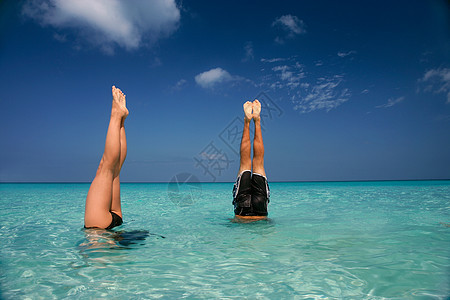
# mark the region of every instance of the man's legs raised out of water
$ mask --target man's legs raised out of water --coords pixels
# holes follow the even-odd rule
[[[121,213],[120,206],[120,194],[114,197],[119,200],[119,208],[117,208],[117,200],[113,204],[113,199],[114,191],[113,184],[115,177],[117,181],[116,186],[119,182],[119,174],[121,166],[125,157],[121,152],[123,148],[120,141],[125,139],[123,121],[129,113],[125,105],[125,95],[118,89],[113,86],[112,91],[113,97],[111,115],[106,138],[104,152],[95,177],[91,184],[86,200],[85,213],[85,227],[107,228],[111,224],[112,218],[110,211],[114,210]],[[120,193],[120,188],[116,187],[116,191]],[[125,156],[126,154],[126,141],[125,143]]]
[[[253,145],[253,159],[252,164],[253,168],[252,181],[252,211],[259,217],[255,217],[255,219],[264,219],[267,215],[267,207],[269,194],[268,187],[264,165],[264,148],[260,120],[261,104],[256,98],[253,102],[253,118],[255,126],[255,129]]]
[[[247,101],[244,105],[245,119],[240,151],[241,159],[240,168],[237,181],[235,187],[236,189],[234,203],[238,203],[238,206],[235,205],[235,214],[238,219],[244,219],[248,221],[254,221],[266,218],[267,214],[268,192],[267,180],[265,176],[264,161],[264,148],[261,130],[260,118],[261,106],[260,101],[256,100],[252,103]],[[251,146],[249,128],[251,119],[253,119],[255,126],[255,134],[253,144],[253,160],[250,159],[251,151]],[[252,167],[253,174],[250,172],[242,174],[242,172],[251,170]]]
[[[244,127],[240,147],[240,166],[239,170],[238,175],[242,173],[243,171],[247,170],[251,170],[251,149],[250,130],[249,130],[252,117],[252,108],[253,104],[248,100],[243,106],[245,115],[244,120]]]
[[[266,176],[264,166],[264,146],[262,136],[260,120],[261,105],[257,98],[253,103],[253,118],[255,126],[255,131],[253,145],[253,173],[261,175],[265,177]]]
[[[250,128],[250,124],[252,117],[252,102],[247,101],[243,106],[244,114],[244,125],[240,147],[240,165],[236,182],[233,188],[233,199],[234,211],[236,216],[245,215],[250,211],[251,207],[251,151]]]

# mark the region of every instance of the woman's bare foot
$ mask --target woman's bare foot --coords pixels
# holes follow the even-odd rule
[[[116,86],[112,86],[113,104],[113,112],[117,113],[123,120],[128,116],[129,112],[127,108],[126,107],[126,101],[125,96],[120,89],[115,87]]]
[[[261,104],[257,99],[255,99],[252,104],[253,104],[253,115],[252,113],[253,118],[255,121],[259,121],[260,120]]]
[[[245,119],[246,121],[250,121],[252,119],[252,115],[253,103],[249,101],[245,102],[247,103],[244,103],[243,107],[245,115]]]

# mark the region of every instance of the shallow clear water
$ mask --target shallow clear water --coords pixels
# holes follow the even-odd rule
[[[165,184],[122,184],[122,206],[125,224],[110,231],[82,229],[85,198],[89,184],[0,184],[0,284],[1,298],[10,299],[93,298],[110,297],[126,299],[153,298],[173,299],[178,298],[325,299],[446,299],[450,294],[450,258],[450,181],[405,182],[278,183],[271,183],[271,201],[269,205],[269,220],[250,223],[232,222],[231,183],[213,183],[176,187]]]

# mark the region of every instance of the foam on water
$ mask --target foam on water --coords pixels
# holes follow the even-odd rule
[[[247,223],[233,223],[231,200],[232,183],[213,183],[179,190],[180,195],[168,195],[168,184],[122,184],[122,202],[125,224],[111,231],[83,229],[84,203],[89,184],[0,184],[0,241],[0,297],[7,299],[26,298],[99,298],[103,297],[128,298],[219,298],[306,299],[445,299],[450,294],[449,281],[450,218],[449,213],[450,181],[409,182],[271,183],[271,201],[269,205],[269,220]]]

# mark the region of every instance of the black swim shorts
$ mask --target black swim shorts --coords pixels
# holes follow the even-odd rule
[[[270,194],[269,185],[265,176],[255,173],[252,174],[250,170],[246,170],[239,174],[233,189],[233,199],[234,211],[236,215],[245,216],[267,216],[268,214],[267,210]]]

